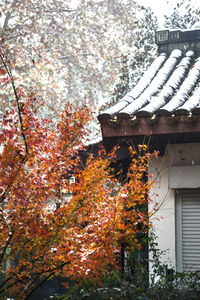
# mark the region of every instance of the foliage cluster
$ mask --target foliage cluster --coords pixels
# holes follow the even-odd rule
[[[137,152],[130,148],[130,153],[132,158],[126,183],[122,186],[114,176],[111,164],[115,158],[115,152],[108,154],[102,149],[97,157],[90,156],[83,168],[78,150],[84,149],[84,140],[87,133],[86,126],[89,119],[90,112],[88,108],[75,108],[68,106],[63,112],[55,127],[51,120],[37,115],[35,104],[37,97],[31,92],[28,96],[26,91],[17,87],[7,56],[4,51],[0,48],[1,70],[1,83],[12,86],[14,96],[13,105],[8,106],[1,119],[0,145],[0,269],[1,276],[0,291],[1,298],[10,296],[17,300],[28,299],[41,284],[55,276],[62,276],[76,280],[80,282],[87,279],[96,280],[118,266],[118,259],[122,244],[126,246],[128,253],[134,248],[142,247],[136,234],[148,231],[149,223],[147,210],[141,209],[149,200],[149,190],[152,183],[144,180],[150,158],[157,155],[148,153],[146,145],[141,145]],[[75,183],[71,182],[72,174],[75,178]]]
[[[155,237],[153,233],[149,238],[145,237],[142,241],[143,245],[148,244],[150,248],[149,249],[152,255],[153,272],[149,278],[149,275],[147,266],[150,260],[146,259],[142,259],[138,250],[131,252],[127,259],[127,265],[126,270],[123,274],[119,271],[113,271],[109,276],[105,276],[102,286],[89,282],[88,282],[83,285],[78,287],[73,285],[65,296],[57,297],[55,299],[70,300],[80,299],[87,300],[109,300],[113,299],[120,300],[154,300],[152,299],[158,300],[162,299],[165,300],[178,299],[191,300],[189,299],[196,300],[200,298],[200,284],[199,280],[200,276],[199,272],[191,273],[177,273],[172,269],[168,269],[168,267],[160,262],[160,257],[164,254],[158,249]]]
[[[67,0],[45,0],[41,1],[35,0],[2,0],[0,10],[0,38],[10,43],[2,46],[9,49],[9,60],[15,72],[15,76],[19,86],[24,86],[36,94],[39,100],[43,100],[46,104],[45,113],[50,115],[49,106],[55,110],[51,115],[52,119],[64,107],[66,100],[72,103],[88,103],[95,109],[109,98],[119,71],[121,62],[121,55],[131,49],[135,38],[133,30],[136,26],[135,22],[138,14],[142,19],[143,9],[137,5],[135,1],[129,0],[79,0],[75,1]],[[1,110],[7,106],[7,96],[13,94],[7,85],[6,89],[0,91],[1,99]]]

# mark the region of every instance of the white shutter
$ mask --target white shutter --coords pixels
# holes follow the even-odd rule
[[[178,227],[177,234],[177,242],[178,248],[177,255],[181,256],[176,258],[179,263],[178,269],[182,271],[195,271],[200,270],[200,189],[194,190],[182,190],[179,194],[179,204],[176,208],[180,211],[175,215],[180,219],[175,223]]]

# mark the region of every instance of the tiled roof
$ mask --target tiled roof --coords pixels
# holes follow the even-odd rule
[[[100,114],[98,118],[101,123],[107,120],[116,121],[118,119],[132,119],[141,117],[150,119],[161,116],[183,115],[200,114],[200,59],[193,48],[193,51],[190,48],[184,51],[179,49],[172,49],[170,53],[160,53],[140,80],[138,84],[119,101],[118,103],[102,112]]]

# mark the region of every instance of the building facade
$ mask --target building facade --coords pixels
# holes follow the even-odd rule
[[[170,268],[174,268],[178,271],[195,271],[200,269],[200,29],[183,31],[177,30],[170,31],[166,30],[156,32],[156,40],[158,47],[158,55],[152,64],[142,77],[136,86],[117,103],[99,114],[98,118],[101,124],[103,142],[108,151],[114,146],[120,144],[118,158],[126,170],[128,166],[129,157],[128,148],[129,143],[137,145],[145,141],[149,143],[150,150],[158,150],[160,154],[158,159],[154,159],[150,162],[149,173],[153,175],[155,183],[151,191],[151,196],[153,203],[157,203],[157,210],[150,219],[157,237],[158,247],[166,253],[160,259]],[[149,211],[153,208],[150,204]]]

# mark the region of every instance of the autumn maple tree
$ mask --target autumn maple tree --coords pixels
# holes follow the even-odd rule
[[[7,107],[1,115],[0,126],[0,240],[0,293],[1,297],[11,296],[15,299],[28,299],[38,287],[50,278],[58,275],[80,281],[89,278],[95,280],[109,271],[111,267],[118,268],[118,256],[122,243],[126,245],[127,251],[141,246],[136,237],[137,232],[148,230],[148,215],[146,210],[142,210],[141,206],[148,201],[148,194],[151,183],[144,179],[151,154],[145,152],[145,146],[141,146],[138,153],[130,149],[132,158],[126,182],[122,186],[111,167],[111,162],[116,159],[114,151],[108,155],[102,148],[96,158],[90,155],[84,167],[79,156],[79,151],[84,149],[84,144],[87,134],[87,124],[90,118],[90,111],[87,107],[75,108],[68,105],[62,113],[56,125],[50,119],[44,118],[38,112],[38,100],[33,92],[25,91],[17,86],[14,73],[11,68],[6,52],[1,47],[0,52],[1,67],[0,72],[0,80],[1,88],[11,86],[12,94],[7,99],[8,103]],[[70,182],[73,175],[75,182]]]

